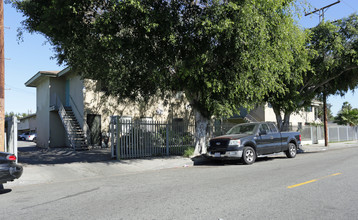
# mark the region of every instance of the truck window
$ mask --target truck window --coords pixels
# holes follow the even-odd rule
[[[267,132],[265,133],[270,133],[270,130],[267,124],[261,124],[260,128],[260,132],[265,131]]]
[[[273,124],[269,124],[269,126],[272,132],[274,133],[278,132],[277,127]]]

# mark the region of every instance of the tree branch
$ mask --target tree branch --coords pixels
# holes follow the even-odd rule
[[[342,75],[342,74],[346,72],[354,69],[358,69],[358,66],[353,66],[349,67],[344,70],[343,70],[338,74],[334,76],[329,78],[317,85],[313,87],[308,89],[310,91],[314,91],[319,88],[323,86],[332,80],[337,78]],[[303,89],[302,88],[300,92],[302,92]],[[305,87],[307,87],[306,85]]]

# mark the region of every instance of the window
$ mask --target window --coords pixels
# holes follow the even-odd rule
[[[278,132],[277,128],[273,123],[269,123],[271,124],[268,124],[271,130],[271,132],[275,132],[274,133]]]
[[[270,133],[270,130],[267,124],[262,124],[260,128],[260,132],[262,132],[266,131],[266,133]]]

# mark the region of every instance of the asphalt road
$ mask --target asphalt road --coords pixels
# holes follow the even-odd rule
[[[151,219],[279,219],[358,219],[358,148],[347,148],[316,153],[306,153],[297,155],[295,159],[288,159],[283,156],[279,156],[262,159],[250,166],[220,163],[181,168],[169,169],[122,175],[115,173],[105,178],[87,178],[75,181],[65,180],[61,183],[43,184],[14,187],[11,192],[0,195],[0,207],[1,219]]]

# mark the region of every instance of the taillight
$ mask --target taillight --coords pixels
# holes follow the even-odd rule
[[[16,156],[14,155],[9,155],[5,158],[7,158],[7,160],[14,161],[16,161]]]
[[[301,141],[301,133],[299,136],[299,141]]]

